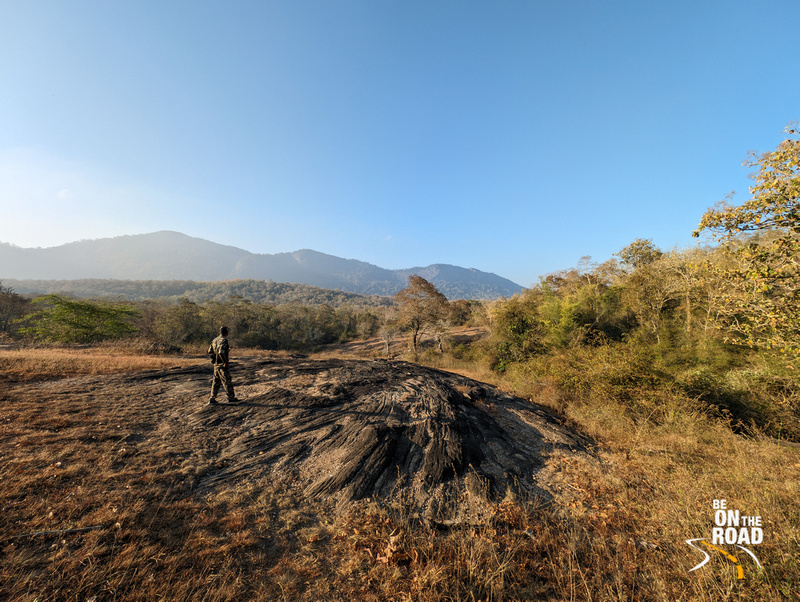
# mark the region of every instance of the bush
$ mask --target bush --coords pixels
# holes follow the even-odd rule
[[[42,309],[27,316],[24,321],[29,325],[20,331],[42,341],[60,343],[92,343],[106,340],[123,338],[132,335],[136,330],[132,323],[139,313],[134,307],[125,304],[76,300],[60,295],[48,295],[35,299],[33,303],[42,306]]]

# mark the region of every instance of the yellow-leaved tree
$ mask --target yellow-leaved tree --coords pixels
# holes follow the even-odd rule
[[[705,212],[694,236],[705,230],[711,231],[734,260],[720,275],[731,285],[722,318],[728,328],[751,346],[775,348],[800,353],[800,130],[796,124],[786,127],[787,138],[773,151],[760,154],[752,153],[744,165],[758,169],[751,176],[756,183],[750,187],[751,198],[738,207],[726,202]]]

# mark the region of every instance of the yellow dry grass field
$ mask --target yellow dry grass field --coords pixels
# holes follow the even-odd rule
[[[196,364],[201,360],[195,357],[156,356],[145,355],[126,348],[113,348],[109,349],[95,348],[76,349],[62,348],[24,348],[22,349],[0,349],[0,382],[30,382],[45,379],[94,374],[107,374],[131,371],[155,370],[173,366]]]
[[[148,600],[362,600],[383,601],[624,600],[635,601],[800,600],[800,449],[765,438],[737,436],[723,423],[663,397],[659,421],[631,421],[617,404],[587,393],[582,402],[567,395],[554,383],[509,380],[493,383],[549,408],[593,441],[592,453],[561,457],[540,476],[552,485],[553,499],[530,504],[511,498],[486,503],[481,521],[431,525],[399,502],[365,498],[339,513],[330,502],[305,496],[299,479],[288,468],[277,480],[253,473],[238,475],[227,449],[238,449],[260,425],[249,419],[247,404],[211,414],[204,406],[210,382],[210,368],[202,357],[148,357],[118,350],[89,349],[73,350],[0,350],[0,481],[0,600]],[[714,499],[747,516],[760,516],[764,542],[748,546],[761,566],[735,545],[689,547],[685,540],[704,538],[710,545],[715,518]],[[270,354],[262,353],[232,369],[244,393],[264,386],[246,366],[269,367]],[[445,368],[490,378],[488,372],[449,359]],[[706,550],[709,562],[693,572]]]

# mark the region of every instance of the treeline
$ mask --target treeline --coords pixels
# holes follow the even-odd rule
[[[664,252],[648,240],[636,240],[599,265],[586,258],[576,268],[552,274],[522,294],[495,304],[492,311],[492,336],[479,358],[535,396],[545,391],[568,404],[614,405],[631,420],[666,423],[692,413],[708,413],[729,421],[738,430],[800,440],[800,163],[798,129],[789,128],[790,136],[775,151],[752,156],[749,165],[756,168],[750,199],[738,206],[723,202],[702,216],[695,237],[709,231],[715,239],[715,245]]]
[[[202,282],[182,280],[125,280],[103,279],[53,280],[22,280],[6,279],[5,285],[19,294],[33,296],[56,294],[87,299],[104,299],[136,301],[154,300],[159,299],[174,302],[184,299],[201,304],[209,302],[224,302],[232,297],[240,297],[254,303],[276,305],[299,303],[305,305],[318,305],[327,304],[335,308],[345,305],[357,307],[384,307],[391,304],[391,298],[372,295],[363,295],[307,285],[248,279],[213,282]]]
[[[8,281],[0,284],[0,336],[10,339],[63,344],[87,344],[120,339],[135,339],[143,350],[159,352],[173,351],[213,338],[220,325],[226,324],[235,335],[238,346],[266,349],[306,350],[316,346],[372,336],[377,332],[385,309],[393,304],[392,298],[372,297],[304,285],[251,280],[238,280],[223,282],[89,280],[68,281]],[[30,295],[35,290],[48,292],[38,295]]]
[[[798,297],[788,292],[786,279],[770,287],[753,283],[764,278],[764,270],[753,272],[749,263],[753,243],[762,249],[769,241],[749,239],[728,247],[662,252],[647,241],[637,241],[622,250],[617,257],[601,264],[585,262],[579,267],[552,274],[521,295],[495,303],[491,313],[491,337],[480,350],[471,350],[474,359],[484,362],[513,382],[517,390],[533,397],[548,396],[567,406],[616,408],[627,421],[673,426],[688,416],[705,414],[727,422],[738,432],[800,441],[800,357],[795,321],[787,319]]]
[[[693,347],[717,339],[751,348],[772,349],[791,355],[800,355],[800,141],[798,128],[788,127],[789,137],[774,151],[760,155],[752,154],[748,165],[756,168],[750,199],[738,207],[726,202],[706,212],[693,235],[709,232],[719,241],[717,246],[664,253],[648,240],[637,239],[602,265],[592,265],[587,257],[579,267],[548,276],[525,294],[500,305],[497,314],[497,333],[502,340],[496,360],[498,367],[549,348],[612,341],[652,342],[674,348]]]
[[[188,345],[206,342],[214,337],[220,325],[227,325],[235,335],[237,345],[244,347],[299,350],[376,334],[380,321],[379,312],[348,306],[286,304],[277,306],[252,302],[238,297],[233,297],[224,302],[197,303],[185,298],[175,302],[160,300],[138,301],[120,301],[81,299],[60,295],[46,295],[29,300],[4,287],[0,292],[3,319],[0,325],[6,338],[60,344],[88,344],[112,340],[135,339],[144,350],[168,352],[181,349]]]
[[[736,331],[746,317],[736,310],[735,296],[748,293],[744,290],[736,292],[730,279],[731,255],[718,248],[698,248],[682,251],[663,252],[650,241],[639,239],[624,248],[613,258],[601,264],[593,263],[586,257],[578,267],[549,275],[524,293],[496,304],[493,311],[494,356],[492,366],[501,371],[510,364],[523,361],[532,356],[575,346],[597,346],[617,341],[644,346],[654,345],[662,349],[715,348],[726,343],[753,343]]]
[[[414,275],[409,278],[409,287],[393,298],[382,299],[373,307],[342,303],[337,306],[328,303],[306,304],[295,302],[276,305],[255,302],[234,294],[223,301],[215,300],[199,303],[184,297],[176,301],[153,299],[138,301],[103,299],[82,299],[62,294],[47,294],[31,299],[0,283],[0,336],[5,339],[58,344],[87,344],[124,339],[135,340],[144,351],[168,352],[208,341],[222,325],[228,326],[238,346],[265,349],[308,350],[322,345],[372,337],[380,333],[387,343],[403,331],[412,330],[415,343],[421,330],[428,329],[437,335],[441,346],[443,334],[451,326],[466,323],[481,305],[477,302],[458,301],[450,302],[425,280]],[[289,284],[286,290],[296,290]],[[328,291],[335,297],[338,291]]]

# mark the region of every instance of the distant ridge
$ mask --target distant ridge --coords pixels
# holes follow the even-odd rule
[[[292,253],[260,254],[171,231],[161,231],[155,233],[80,241],[49,248],[23,248],[0,242],[0,279],[31,280],[70,280],[89,279],[219,281],[238,279],[250,279],[302,284],[365,295],[392,295],[406,286],[409,274],[417,274],[428,280],[450,299],[491,299],[511,296],[524,288],[495,274],[444,264],[398,270],[388,270],[363,261],[345,259],[311,250],[300,250]]]

